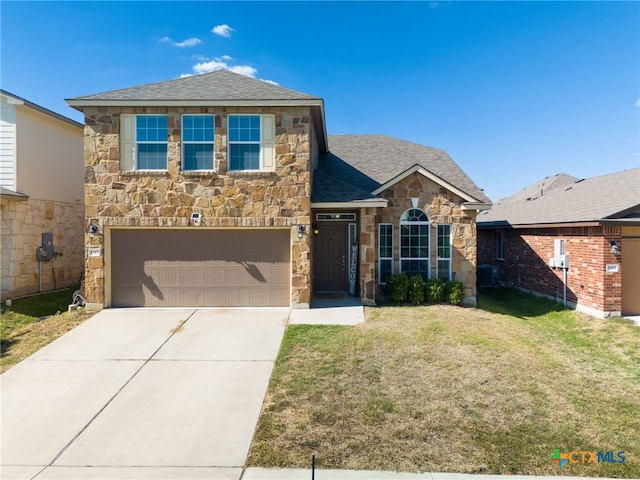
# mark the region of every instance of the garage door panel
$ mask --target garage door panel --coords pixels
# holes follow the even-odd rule
[[[196,230],[125,229],[111,231],[111,293],[113,306],[288,306],[290,299],[290,243],[288,230]]]

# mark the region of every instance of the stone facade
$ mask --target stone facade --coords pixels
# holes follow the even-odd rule
[[[291,301],[293,306],[309,304],[311,295],[311,275],[310,238],[308,234],[298,239],[297,228],[300,224],[310,233],[311,155],[311,131],[310,108],[304,107],[260,108],[238,107],[89,107],[85,109],[85,169],[86,233],[90,224],[98,225],[100,234],[112,227],[150,227],[165,228],[189,226],[192,213],[200,213],[200,228],[226,228],[291,227],[292,282]],[[275,144],[276,172],[227,172],[227,115],[236,113],[259,114],[274,114],[276,130]],[[169,131],[167,171],[155,172],[121,171],[120,164],[120,114],[167,114]],[[213,172],[190,172],[181,170],[181,114],[213,114],[215,118],[215,163]],[[88,302],[100,305],[105,303],[103,258],[86,258],[85,293]],[[84,236],[87,248],[103,245],[104,235]]]
[[[451,224],[452,259],[451,264],[452,280],[458,280],[463,283],[465,291],[465,305],[475,305],[476,295],[477,238],[475,221],[476,211],[463,211],[461,205],[464,200],[428,178],[419,173],[415,172],[391,186],[380,195],[388,201],[388,207],[381,209],[378,223],[389,223],[394,225],[394,272],[399,272],[400,245],[399,238],[399,224],[402,214],[407,210],[413,208],[412,197],[417,199],[417,207],[427,214],[430,224],[430,255],[431,277],[435,277],[437,261],[436,237],[438,224]],[[377,227],[373,242],[377,243]],[[372,257],[377,258],[374,250]]]
[[[376,219],[379,211],[377,208],[362,208],[360,215],[360,296],[364,305],[375,305],[376,301],[377,281],[377,252],[378,244]]]
[[[19,200],[9,197],[1,199],[1,242],[2,298],[9,298],[38,292],[41,283],[43,292],[80,284],[84,258],[83,239],[83,228],[84,206],[80,203],[69,203],[28,198]],[[39,263],[36,259],[36,250],[42,243],[42,234],[46,232],[53,233],[54,244],[60,254],[51,261],[42,262],[42,278],[39,279]]]
[[[516,287],[560,301],[564,301],[564,273],[562,269],[549,267],[549,259],[554,257],[554,240],[560,239],[564,240],[565,253],[569,255],[569,268],[567,272],[566,299],[569,306],[596,316],[603,317],[620,314],[622,306],[622,273],[620,268],[615,272],[606,272],[606,265],[620,264],[620,258],[611,254],[609,241],[621,242],[621,226],[590,226],[583,227],[528,228],[524,229],[481,229],[479,233],[479,263],[498,266],[500,280]],[[504,235],[504,259],[496,259],[496,236],[499,232]]]

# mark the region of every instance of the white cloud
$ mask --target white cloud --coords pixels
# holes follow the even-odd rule
[[[211,61],[198,63],[192,67],[195,74],[207,73],[222,69],[226,69],[236,73],[255,78],[257,71],[255,68],[247,65],[241,65],[231,66],[221,58],[218,58]]]
[[[169,43],[173,46],[178,47],[188,47],[196,45],[200,43],[202,42],[199,38],[195,37],[190,38],[185,40],[181,42],[177,42],[173,41],[170,37],[166,36],[159,40],[162,42]]]
[[[226,24],[222,24],[214,27],[211,31],[214,34],[228,38],[231,36],[231,32],[235,30],[228,25]]]
[[[179,77],[182,78],[198,74],[209,73],[217,70],[224,69],[256,79],[257,69],[248,65],[232,65],[228,62],[234,58],[224,54],[223,56],[214,58],[214,60],[206,61],[200,61],[192,67],[193,73],[184,73]],[[278,83],[271,80],[259,79],[267,83],[275,85],[279,85]]]
[[[640,99],[639,97],[635,104],[637,107],[640,107]]]

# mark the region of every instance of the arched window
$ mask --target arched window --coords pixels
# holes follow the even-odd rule
[[[410,275],[421,275],[425,281],[429,278],[430,266],[429,227],[429,221],[425,212],[419,209],[408,209],[401,217],[400,222],[400,271]]]

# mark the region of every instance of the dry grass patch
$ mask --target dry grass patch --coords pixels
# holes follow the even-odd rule
[[[58,292],[40,295],[14,300],[10,308],[3,308],[0,318],[0,373],[2,373],[69,331],[92,316],[94,314],[81,311],[66,312],[67,308],[72,299],[73,289]],[[65,313],[55,314],[59,311]]]
[[[498,313],[501,299],[487,299],[485,305],[490,311],[440,305],[424,307],[388,307],[367,309],[367,322],[356,327],[318,326],[291,326],[287,329],[248,459],[249,466],[308,467],[312,453],[316,454],[319,468],[492,473],[498,474],[577,475],[640,478],[640,329],[618,320],[597,320],[568,311],[557,311],[555,304],[547,304],[545,311]],[[556,447],[562,451],[626,451],[625,464],[569,465],[560,470],[548,459]]]

